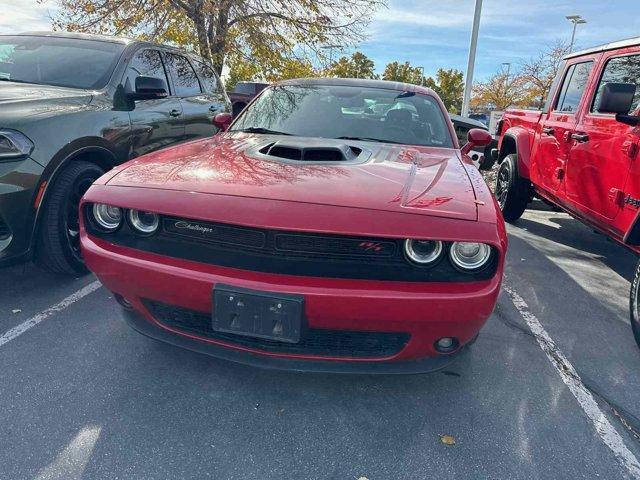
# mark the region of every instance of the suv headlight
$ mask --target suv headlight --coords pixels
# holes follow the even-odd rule
[[[487,265],[492,255],[491,247],[487,244],[471,242],[456,242],[451,245],[449,252],[450,259],[454,266],[461,270],[468,272],[476,271]]]
[[[23,134],[14,130],[0,129],[0,159],[26,156],[30,154],[34,147],[33,142]]]

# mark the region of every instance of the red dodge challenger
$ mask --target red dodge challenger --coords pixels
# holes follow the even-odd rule
[[[281,82],[264,90],[232,124],[229,114],[219,114],[215,120],[225,131],[211,138],[195,141],[137,158],[106,173],[86,193],[81,204],[81,245],[86,264],[122,305],[129,325],[146,335],[182,347],[231,360],[272,368],[351,372],[425,372],[446,366],[475,337],[495,307],[502,279],[507,241],[503,220],[493,196],[466,153],[491,141],[491,136],[483,130],[470,130],[468,144],[460,148],[443,104],[432,90],[395,82],[334,79],[307,79]]]

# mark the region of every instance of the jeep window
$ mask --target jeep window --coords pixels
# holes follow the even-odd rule
[[[562,77],[561,76],[565,66],[566,62],[562,61],[558,68],[556,76],[554,78],[547,95],[543,109],[544,112],[548,112],[553,99],[560,81]]]
[[[126,91],[132,93],[135,89],[135,79],[139,76],[145,76],[158,78],[164,80],[168,91],[169,85],[159,51],[151,49],[144,49],[137,52],[132,59],[127,69],[123,83]]]
[[[0,36],[0,80],[85,89],[99,89],[106,86],[125,46],[121,43],[42,36]]]
[[[212,68],[205,64],[195,60],[194,65],[197,70],[205,88],[204,89],[209,93],[214,93],[218,92],[218,80],[216,75]]]
[[[201,93],[199,81],[189,61],[183,56],[170,53],[166,54],[167,64],[175,85],[176,95],[181,96],[192,96]]]
[[[431,146],[452,147],[453,141],[444,112],[432,96],[389,89],[348,86],[311,84],[307,85],[283,85],[267,89],[255,102],[245,109],[233,126],[230,131],[252,130],[275,131],[291,135],[311,137],[358,139],[395,143]]]
[[[612,58],[607,62],[598,86],[598,88],[591,107],[591,112],[597,112],[597,109],[602,89],[606,83],[631,83],[636,85],[636,91],[630,112],[634,112],[640,105],[640,55],[627,56]]]
[[[580,104],[593,65],[592,61],[571,65],[566,74],[564,80],[556,106],[555,111],[570,113],[576,112]]]

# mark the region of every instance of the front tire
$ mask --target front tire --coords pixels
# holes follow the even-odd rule
[[[631,287],[630,296],[630,318],[632,329],[636,343],[640,348],[640,305],[639,301],[640,287],[640,262],[639,260]]]
[[[506,222],[515,222],[522,216],[530,200],[530,194],[531,186],[528,180],[519,176],[517,165],[517,154],[509,154],[500,165],[496,179],[495,194]]]
[[[82,197],[94,181],[104,173],[102,169],[93,163],[82,161],[73,161],[66,165],[56,178],[46,199],[46,203],[41,207],[43,210],[39,227],[36,250],[36,259],[38,264],[45,269],[54,273],[73,275],[87,273],[80,251],[79,224],[79,204]]]

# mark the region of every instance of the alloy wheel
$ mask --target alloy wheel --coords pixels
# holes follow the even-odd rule
[[[504,209],[507,199],[511,177],[509,169],[504,165],[499,171],[497,176],[496,183],[495,195],[501,208]]]
[[[76,259],[81,260],[80,243],[79,211],[80,201],[83,195],[98,177],[90,173],[79,177],[75,180],[68,194],[65,211],[64,224],[65,233],[72,253]]]

